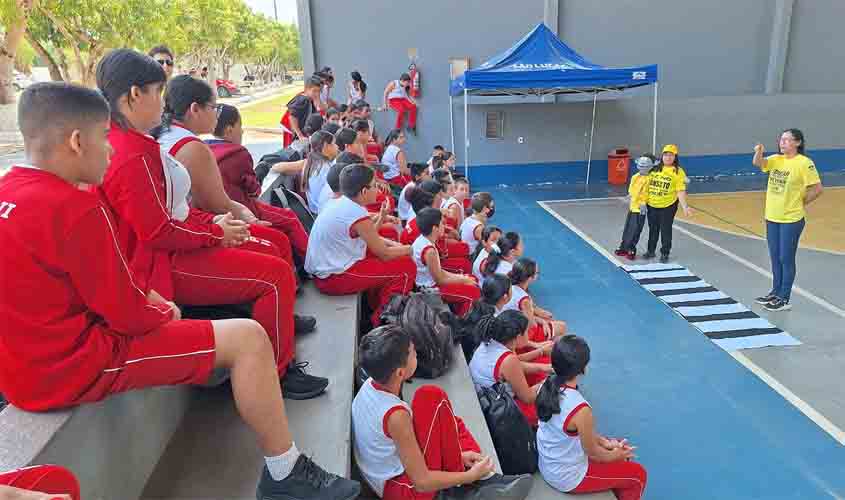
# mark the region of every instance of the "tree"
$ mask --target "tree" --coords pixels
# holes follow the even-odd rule
[[[36,2],[35,0],[0,0],[0,20],[5,28],[0,46],[0,105],[13,103],[15,99],[12,74],[17,51],[23,39],[28,19]]]

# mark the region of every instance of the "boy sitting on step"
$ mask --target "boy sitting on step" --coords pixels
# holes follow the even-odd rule
[[[47,411],[100,401],[122,392],[158,386],[206,383],[215,368],[229,368],[234,399],[243,420],[256,434],[266,461],[256,495],[264,500],[301,499],[353,500],[359,493],[359,483],[330,474],[298,452],[290,434],[272,345],[261,324],[249,319],[182,321],[180,309],[152,289],[142,291],[133,276],[115,232],[116,222],[95,192],[79,190],[79,184],[100,185],[113,152],[108,139],[110,107],[98,91],[63,83],[48,82],[29,86],[19,100],[19,124],[24,140],[27,163],[13,167],[0,181],[0,269],[5,270],[0,285],[0,313],[6,325],[0,333],[0,390],[13,405],[28,411]],[[133,86],[132,95],[144,95],[145,91]]]
[[[527,495],[534,481],[530,475],[506,476],[494,474],[495,466],[491,457],[482,455],[480,448],[460,418],[454,415],[451,402],[443,389],[433,385],[422,386],[416,392],[410,406],[399,397],[404,382],[413,376],[417,366],[416,352],[410,337],[401,327],[390,325],[375,329],[363,337],[359,351],[359,364],[370,377],[361,388],[352,404],[352,422],[355,458],[362,475],[379,497],[388,500],[413,500],[502,499],[523,500]]]

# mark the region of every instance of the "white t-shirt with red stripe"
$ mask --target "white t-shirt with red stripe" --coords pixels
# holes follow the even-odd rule
[[[416,280],[416,285],[420,287],[435,287],[436,283],[425,261],[426,254],[433,251],[437,255],[437,250],[435,246],[429,239],[422,235],[419,235],[412,245],[412,256],[417,269]]]
[[[473,263],[472,271],[474,276],[478,279],[479,283],[484,283],[484,278],[482,270],[489,256],[489,253],[486,248],[482,248]]]
[[[469,368],[470,374],[476,388],[487,388],[491,387],[502,380],[500,372],[501,365],[507,357],[515,353],[496,340],[491,340],[481,343],[474,353],[469,364]],[[512,391],[508,384],[508,390],[512,395]]]
[[[469,245],[470,253],[474,252],[480,241],[475,237],[475,228],[483,223],[472,215],[463,221],[460,226],[460,232],[461,240]]]
[[[510,301],[503,306],[503,310],[510,310],[521,311],[521,307],[526,301],[530,301],[531,299],[530,295],[526,291],[520,287],[516,285],[511,285],[511,297]]]
[[[390,416],[396,411],[406,411],[411,414],[411,407],[395,395],[387,391],[370,377],[363,385],[354,399],[352,406],[352,424],[354,440],[354,452],[357,463],[363,477],[381,499],[386,481],[404,474],[404,467],[401,462],[396,445],[389,433],[387,424]]]
[[[588,467],[588,458],[581,444],[578,433],[570,433],[566,429],[575,413],[581,409],[590,406],[577,389],[569,386],[564,386],[560,388],[559,398],[561,411],[546,422],[540,420],[537,435],[537,442],[540,472],[547,483],[561,492],[569,492],[580,484],[586,475]]]
[[[181,162],[174,157],[182,147],[191,142],[202,140],[189,130],[177,124],[172,124],[158,139],[160,146],[166,186],[168,208],[173,218],[180,221],[186,221],[190,208],[190,201],[191,179],[190,174]]]
[[[345,196],[332,203],[319,214],[315,221],[309,236],[309,249],[306,256],[305,267],[307,272],[319,278],[327,278],[332,275],[343,273],[357,262],[365,258],[367,247],[366,242],[353,232],[353,227],[356,223],[369,217],[367,210],[362,206]]]

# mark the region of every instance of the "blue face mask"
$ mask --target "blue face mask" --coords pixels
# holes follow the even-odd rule
[[[489,207],[489,211],[487,215],[487,218],[492,218],[495,212],[495,207],[493,206],[491,207]]]

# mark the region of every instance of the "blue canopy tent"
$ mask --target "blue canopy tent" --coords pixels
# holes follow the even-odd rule
[[[658,65],[617,68],[608,68],[592,63],[577,53],[558,38],[546,25],[541,23],[509,49],[485,62],[476,69],[469,70],[450,82],[450,116],[453,150],[454,136],[453,97],[464,95],[464,108],[465,170],[469,177],[469,96],[542,96],[564,94],[593,94],[593,110],[588,159],[587,179],[589,183],[597,97],[600,92],[621,92],[626,89],[654,84],[653,139],[653,152],[656,148],[656,131],[658,84]]]

